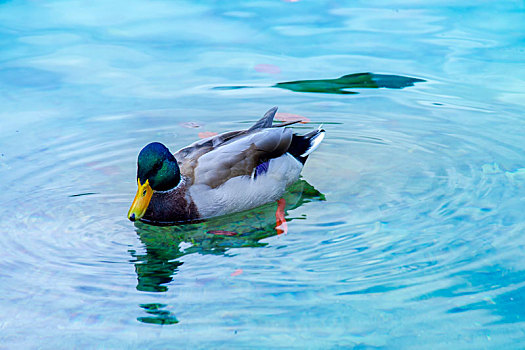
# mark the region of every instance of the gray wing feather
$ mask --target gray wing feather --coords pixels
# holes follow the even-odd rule
[[[248,130],[232,131],[197,141],[173,154],[178,162],[181,174],[190,180],[190,184],[203,183],[213,187],[218,186],[232,177],[251,174],[256,166],[263,161],[280,156],[289,149],[292,139],[292,129],[278,128],[272,128],[273,120],[278,108],[273,107],[258,121]]]
[[[273,120],[276,113],[278,109],[278,107],[273,107],[265,113],[265,115],[252,126],[249,130],[250,131],[259,129],[268,128],[272,127]]]
[[[269,128],[249,133],[221,146],[201,155],[198,160],[198,164],[194,167],[194,184],[202,183],[214,188],[220,185],[229,179],[233,177],[245,175],[251,175],[256,166],[262,162],[269,159],[278,157],[286,152],[290,146],[293,134],[291,129],[279,128]]]
[[[250,129],[246,130],[233,131],[224,133],[197,141],[178,151],[174,154],[175,158],[180,162],[183,162],[187,159],[194,159],[199,157],[203,154],[228,142],[238,137],[260,129],[268,128],[272,127],[273,120],[278,107],[273,107],[265,113],[263,117],[253,125]]]
[[[200,140],[197,141],[181,149],[174,154],[175,158],[180,162],[183,162],[187,159],[194,159],[207,152],[222,145],[223,144],[237,137],[247,133],[247,130],[241,130],[235,131],[227,132]]]

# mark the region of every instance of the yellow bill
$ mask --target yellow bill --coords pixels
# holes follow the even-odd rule
[[[142,185],[139,178],[137,181],[138,185],[138,190],[128,213],[128,219],[132,221],[136,221],[143,217],[147,209],[153,194],[153,190],[149,184],[149,179]]]

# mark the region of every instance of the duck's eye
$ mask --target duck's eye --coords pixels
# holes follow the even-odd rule
[[[146,196],[147,191],[148,190],[144,189],[142,195],[142,197]]]
[[[159,163],[155,163],[153,167],[153,171],[156,172],[157,172],[163,167],[163,163],[161,162],[157,162]]]

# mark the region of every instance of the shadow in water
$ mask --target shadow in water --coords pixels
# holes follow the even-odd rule
[[[166,310],[162,310],[162,308],[166,307],[166,304],[154,303],[147,304],[141,304],[140,307],[144,309],[147,314],[152,316],[148,316],[138,317],[137,320],[143,323],[156,324],[164,325],[175,324],[179,322],[176,318],[171,312]]]
[[[283,82],[278,83],[272,86],[273,87],[285,89],[297,92],[324,93],[337,94],[357,94],[358,92],[348,90],[348,89],[367,88],[381,88],[400,89],[406,87],[412,86],[416,83],[421,82],[425,82],[425,80],[421,79],[396,75],[388,75],[369,73],[356,73],[343,76],[339,78],[333,79],[301,80],[297,81]],[[247,86],[224,86],[213,88],[219,90],[234,90],[253,87]]]
[[[183,263],[179,260],[182,256],[195,253],[224,255],[230,248],[251,247],[262,247],[268,243],[259,242],[265,238],[277,235],[285,231],[286,222],[305,218],[304,216],[296,217],[289,217],[287,211],[295,209],[308,202],[325,200],[325,196],[304,180],[300,180],[289,188],[281,200],[252,210],[207,220],[203,222],[167,227],[152,226],[141,223],[136,223],[137,234],[145,247],[145,252],[130,251],[137,275],[137,290],[145,292],[167,292],[169,284],[180,267]],[[136,318],[141,322],[159,324],[174,324],[179,322],[169,311],[161,310],[167,306],[163,304],[140,304],[149,316]]]

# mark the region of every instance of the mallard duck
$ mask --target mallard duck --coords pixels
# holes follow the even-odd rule
[[[304,164],[308,157],[320,144],[326,132],[320,128],[303,135],[294,134],[291,128],[284,127],[298,122],[271,125],[278,107],[274,107],[250,128],[245,130],[227,132],[197,141],[173,154],[163,144],[156,142],[150,143],[141,150],[138,157],[137,185],[138,189],[127,217],[132,221],[140,220],[147,223],[159,225],[198,220],[251,209],[279,199],[284,193],[286,188],[298,180]]]

